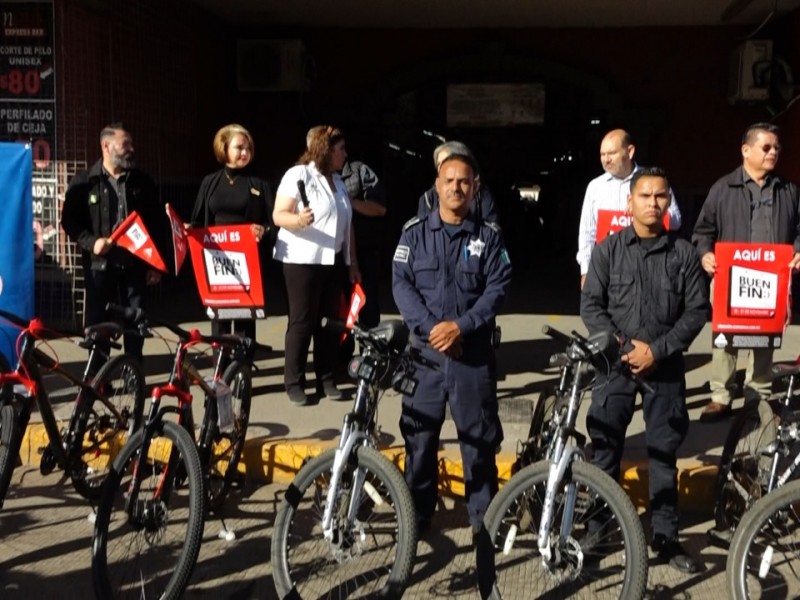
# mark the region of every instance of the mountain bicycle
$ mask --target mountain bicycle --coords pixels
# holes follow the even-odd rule
[[[732,424],[723,447],[716,485],[715,526],[709,533],[714,541],[728,542],[743,515],[758,499],[786,483],[797,475],[797,468],[800,463],[800,447],[795,447],[795,443],[800,439],[800,412],[796,408],[795,390],[800,370],[800,363],[776,363],[772,368],[772,377],[786,382],[786,390],[777,403],[777,412],[773,411],[771,404],[763,400],[747,402]]]
[[[154,326],[164,327],[177,336],[172,369],[167,383],[153,388],[149,411],[143,427],[132,436],[116,458],[98,507],[92,546],[92,570],[95,592],[99,598],[154,597],[167,599],[180,597],[187,586],[200,550],[206,507],[219,513],[225,496],[238,475],[238,465],[244,445],[250,409],[252,389],[250,355],[257,345],[253,340],[234,335],[206,336],[195,329],[187,331],[172,323],[146,316],[142,311],[109,306],[110,311],[121,314],[146,335],[159,335]],[[205,397],[204,414],[195,445],[195,429],[192,411],[191,385],[199,385]],[[207,356],[199,352],[190,360],[189,350],[202,343],[214,352],[213,374],[206,379],[200,372],[199,362]],[[177,398],[177,406],[161,406],[164,397]]]
[[[586,438],[574,427],[583,395],[593,384],[592,369],[609,372],[619,355],[619,344],[614,336],[604,333],[585,338],[575,331],[570,337],[546,325],[542,332],[565,344],[566,351],[552,356],[549,363],[560,368],[559,383],[555,390],[540,397],[533,414],[529,437],[519,450],[514,474],[493,499],[484,518],[484,523],[495,549],[495,580],[489,597],[496,599],[511,597],[521,581],[525,581],[529,597],[587,597],[642,598],[645,592],[648,570],[647,548],[643,529],[637,511],[624,491],[614,480],[598,468],[585,462],[583,450]]]
[[[65,338],[64,334],[49,329],[38,319],[27,320],[0,309],[0,318],[21,329],[16,345],[18,361],[13,371],[6,363],[0,370],[0,507],[2,507],[18,457],[23,437],[35,404],[38,409],[49,441],[47,446],[41,449],[40,470],[43,475],[49,474],[57,467],[69,476],[77,492],[86,499],[97,501],[114,455],[125,441],[140,426],[144,407],[145,379],[140,362],[126,353],[110,357],[104,352],[106,347],[121,348],[116,341],[122,334],[122,327],[115,323],[103,323],[85,328],[85,338],[77,344],[90,351],[82,378],[78,378],[63,367],[56,358],[37,347],[37,342]],[[67,427],[62,431],[42,379],[44,373],[54,373],[78,388]],[[102,363],[98,372],[92,375],[95,366]]]
[[[307,461],[286,491],[275,520],[271,550],[274,583],[279,598],[362,597],[400,598],[411,574],[417,539],[417,523],[412,497],[399,470],[377,450],[377,407],[382,394],[381,383],[391,377],[392,387],[399,392],[413,396],[417,383],[414,377],[416,363],[430,364],[419,351],[408,344],[409,332],[402,320],[388,320],[369,330],[353,326],[352,331],[363,353],[349,361],[348,372],[358,382],[352,411],[345,415],[338,447]]]
[[[782,598],[797,597],[800,586],[800,481],[792,481],[756,501],[741,519],[732,539],[726,567],[728,598],[735,600],[756,600],[760,598]]]

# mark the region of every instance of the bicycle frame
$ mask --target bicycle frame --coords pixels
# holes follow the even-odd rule
[[[195,440],[193,415],[191,409],[193,397],[189,389],[192,382],[197,383],[209,398],[216,399],[216,390],[206,382],[197,369],[186,357],[190,347],[204,342],[199,333],[193,331],[188,339],[182,339],[178,343],[172,368],[167,384],[152,387],[150,407],[144,426],[144,431],[140,453],[134,464],[134,472],[138,472],[143,462],[147,460],[151,442],[159,424],[165,419],[166,415],[173,413],[177,414],[179,424],[187,430],[193,440]],[[167,461],[167,466],[162,475],[162,484],[158,494],[168,499],[171,492],[172,474],[177,457],[173,448]],[[128,496],[125,505],[125,511],[131,521],[136,516],[132,509],[137,500],[141,481],[139,477],[133,477],[130,483]],[[218,377],[227,352],[219,348],[216,343],[211,346],[220,350],[215,366],[214,379]],[[177,406],[161,406],[161,400],[165,397],[177,398]]]
[[[369,332],[353,325],[352,332],[365,348],[362,356],[351,361],[349,368],[350,375],[358,380],[357,388],[352,411],[345,415],[338,447],[335,452],[322,520],[323,536],[329,542],[334,542],[333,513],[336,498],[339,493],[345,465],[357,444],[375,447],[375,416],[380,395],[379,382],[385,374],[393,357],[401,360],[396,368],[393,384],[396,390],[406,384],[412,395],[415,388],[412,361],[423,359],[412,350],[399,351],[398,347],[406,347],[408,332],[404,325],[398,326],[396,322],[386,321]],[[353,486],[346,518],[349,524],[355,520],[362,487],[366,484],[366,475],[362,468],[356,467],[353,476]],[[367,492],[378,505],[381,501],[380,497],[368,488]]]

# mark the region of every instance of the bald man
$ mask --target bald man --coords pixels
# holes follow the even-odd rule
[[[605,134],[600,147],[600,158],[604,173],[591,181],[587,187],[582,210],[579,229],[577,261],[580,267],[581,279],[581,289],[584,284],[596,238],[598,210],[626,210],[631,178],[640,167],[634,161],[635,147],[629,133],[622,129],[614,129]],[[681,222],[681,214],[671,189],[669,211],[670,218],[670,230],[679,229]]]

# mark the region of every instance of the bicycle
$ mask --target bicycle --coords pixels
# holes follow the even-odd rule
[[[338,446],[306,462],[286,491],[275,519],[271,549],[274,582],[279,598],[362,597],[400,598],[408,582],[416,549],[417,526],[412,497],[399,470],[377,450],[377,407],[382,394],[381,383],[391,375],[392,387],[399,392],[412,396],[416,388],[415,363],[430,364],[408,343],[409,331],[401,320],[386,320],[370,330],[353,327],[352,332],[363,352],[349,362],[348,373],[358,383],[352,411],[345,416]]]
[[[140,597],[179,598],[187,586],[199,553],[206,508],[219,512],[225,497],[238,473],[238,465],[244,445],[251,403],[251,351],[259,346],[253,340],[234,335],[206,336],[195,329],[187,331],[174,324],[146,316],[142,311],[109,306],[109,310],[122,315],[147,335],[158,335],[152,325],[165,327],[178,337],[172,369],[167,383],[153,388],[147,417],[143,427],[132,436],[116,458],[98,507],[92,544],[92,570],[95,592],[99,598]],[[206,381],[195,363],[187,357],[189,350],[199,344],[209,345],[216,354],[212,374]],[[204,414],[196,445],[191,385],[199,385],[205,395]],[[164,397],[177,398],[177,406],[161,406]],[[177,417],[177,423],[168,419],[170,415]],[[206,356],[198,353],[197,360]],[[232,539],[232,532],[224,531]]]
[[[645,536],[637,511],[624,491],[614,480],[598,468],[584,461],[585,436],[574,428],[584,392],[592,387],[591,368],[608,372],[620,353],[618,340],[608,333],[596,334],[587,339],[573,331],[570,337],[546,325],[542,332],[567,345],[566,352],[553,355],[549,363],[560,368],[560,382],[553,392],[542,394],[534,411],[529,437],[518,452],[516,471],[491,502],[483,521],[495,548],[495,577],[489,597],[496,599],[510,596],[524,579],[530,598],[544,595],[633,598],[643,598],[647,582],[648,564]]]
[[[715,541],[727,542],[743,516],[755,501],[787,483],[795,474],[800,461],[800,452],[792,448],[800,438],[800,411],[795,409],[795,387],[800,370],[800,365],[795,363],[777,363],[771,368],[774,378],[787,381],[787,389],[778,402],[777,414],[768,401],[747,402],[734,421],[729,431],[722,451],[716,485],[715,528],[708,532]]]
[[[77,344],[90,351],[82,378],[75,377],[54,358],[35,346],[38,340],[63,339],[65,335],[48,329],[38,318],[28,320],[0,309],[0,317],[22,330],[17,340],[18,363],[13,370],[5,363],[0,370],[0,508],[4,502],[21,444],[35,404],[38,408],[49,441],[47,446],[41,449],[40,470],[43,475],[49,474],[57,467],[69,476],[76,491],[91,502],[98,500],[114,454],[141,423],[144,404],[145,377],[139,361],[127,354],[108,357],[103,347],[121,348],[115,341],[122,335],[122,328],[116,323],[103,323],[85,328],[85,338]],[[54,373],[78,388],[67,427],[62,431],[53,410],[42,376],[43,371]],[[95,366],[102,363],[100,369],[92,376]]]
[[[733,536],[726,566],[728,597],[737,600],[755,600],[759,598],[781,598],[796,597],[800,586],[800,490],[800,481],[793,481],[757,500],[742,518]]]

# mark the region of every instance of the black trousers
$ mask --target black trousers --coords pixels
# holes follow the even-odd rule
[[[288,324],[285,340],[285,356],[284,383],[287,389],[296,386],[304,386],[309,346],[313,338],[313,362],[318,384],[324,379],[331,378],[336,364],[339,333],[320,327],[321,318],[340,319],[340,311],[347,274],[347,268],[339,254],[335,265],[313,265],[284,263],[283,267],[288,303]]]
[[[126,307],[137,308],[142,308],[145,284],[146,267],[134,263],[123,267],[109,264],[105,270],[95,270],[84,267],[85,305],[85,325],[92,325],[109,320],[106,311],[106,305],[110,302]],[[124,351],[142,361],[143,338],[134,334],[124,334]],[[108,352],[110,348],[103,349]]]
[[[653,393],[642,393],[646,443],[649,461],[649,507],[653,534],[664,534],[669,539],[677,537],[679,518],[677,507],[678,500],[676,454],[688,431],[689,419],[685,399],[685,380],[681,374],[679,380],[655,381],[648,380],[648,384],[653,388]],[[627,428],[632,419],[637,391],[636,384],[629,378],[614,372],[610,378],[599,376],[592,393],[592,400],[587,416],[587,426],[593,445],[593,463],[618,482],[620,477],[620,463],[623,453]]]

